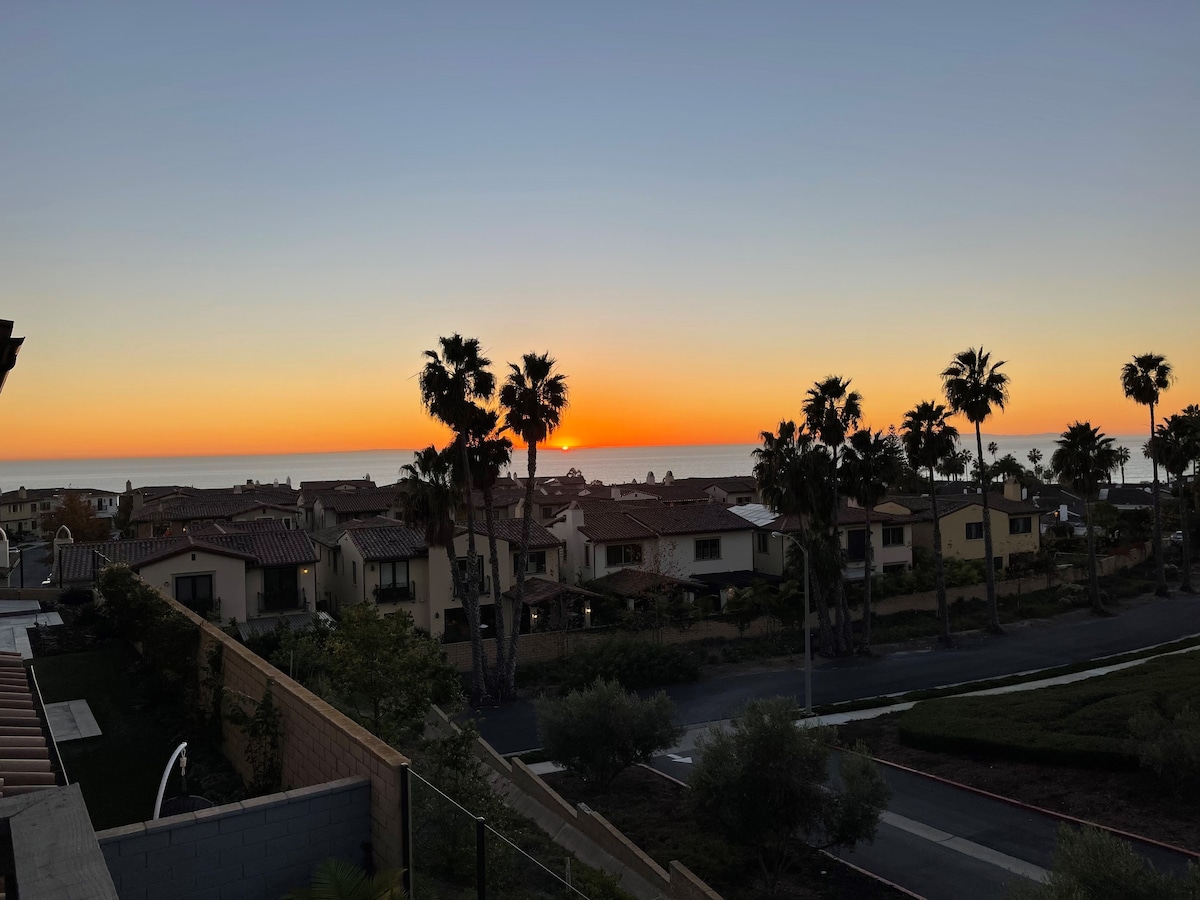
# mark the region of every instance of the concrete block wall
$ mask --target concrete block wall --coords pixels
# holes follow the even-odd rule
[[[211,649],[218,643],[222,648],[222,679],[227,698],[244,701],[248,712],[264,695],[269,684],[282,721],[283,786],[290,789],[313,786],[348,777],[366,777],[370,783],[371,841],[374,865],[381,869],[401,869],[404,824],[400,809],[401,768],[409,762],[406,757],[213,625],[167,596],[159,594],[174,610],[196,624],[202,634],[196,662],[204,681]],[[224,752],[236,769],[248,781],[253,771],[246,754],[246,739],[241,730],[226,720],[222,723]]]
[[[293,888],[306,886],[319,863],[333,856],[364,866],[371,837],[371,781],[356,777],[100,832],[96,836],[121,900],[247,900],[277,898]]]

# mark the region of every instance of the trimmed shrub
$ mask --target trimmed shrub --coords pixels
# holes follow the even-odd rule
[[[565,690],[579,690],[589,687],[598,679],[617,682],[628,691],[694,681],[699,678],[699,663],[693,655],[676,646],[624,639],[614,637],[599,642],[582,650],[569,659],[564,668],[561,684]]]
[[[1130,731],[1138,742],[1138,757],[1143,767],[1151,770],[1179,796],[1191,797],[1200,794],[1200,715],[1189,706],[1185,706],[1169,721],[1153,709],[1142,710],[1130,720]]]

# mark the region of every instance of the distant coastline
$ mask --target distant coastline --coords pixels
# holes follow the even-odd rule
[[[227,488],[248,480],[266,483],[289,481],[296,487],[301,481],[369,476],[379,484],[396,482],[400,467],[412,461],[412,449],[311,453],[0,461],[0,489],[66,487],[121,491],[128,480],[135,486],[179,484],[203,488]],[[573,467],[581,471],[587,479],[613,483],[641,481],[652,471],[659,479],[669,470],[677,477],[747,475],[752,471],[754,444],[723,444],[559,449],[552,446],[539,448],[539,474],[564,474]],[[984,435],[984,445],[995,440],[999,455],[1012,452],[1024,466],[1030,449],[1037,448],[1043,453],[1043,465],[1050,460],[1057,433],[1030,435]],[[1128,446],[1132,457],[1124,472],[1129,483],[1150,480],[1150,464],[1142,455],[1143,435],[1113,436],[1118,445]],[[521,474],[526,470],[525,452],[516,449],[510,469]],[[963,438],[962,446],[973,451],[974,441]]]

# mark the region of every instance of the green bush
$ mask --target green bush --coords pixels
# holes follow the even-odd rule
[[[1170,721],[1166,719],[1155,709],[1144,709],[1130,719],[1130,731],[1138,742],[1138,756],[1142,766],[1151,770],[1178,795],[1188,797],[1200,795],[1200,715],[1186,704]]]
[[[1077,829],[1066,824],[1059,827],[1052,871],[1046,883],[1034,886],[1027,883],[1018,887],[1013,894],[1014,900],[1195,900],[1200,897],[1200,869],[1192,862],[1187,877],[1180,878],[1158,872],[1126,842],[1106,832],[1091,828]]]
[[[635,764],[646,761],[659,751],[671,746],[682,736],[683,730],[673,725],[673,705],[663,692],[645,699],[628,692],[617,682],[597,679],[589,688],[572,692],[562,698],[541,700],[537,704],[539,736],[550,759],[564,766],[601,791],[606,790],[616,775]]]
[[[598,679],[616,681],[629,690],[635,690],[693,681],[699,679],[699,663],[694,655],[676,646],[624,639],[615,637],[605,639],[576,653],[565,664],[561,683],[565,690],[578,690],[588,687]]]

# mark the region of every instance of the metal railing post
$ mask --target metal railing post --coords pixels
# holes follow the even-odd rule
[[[476,861],[477,871],[477,900],[486,900],[487,893],[486,886],[486,854],[485,839],[486,831],[484,817],[476,817],[476,833],[477,855]]]
[[[412,821],[411,798],[411,779],[410,766],[408,762],[401,764],[400,775],[400,806],[402,833],[401,853],[402,879],[402,886],[406,896],[413,897],[412,862]]]

